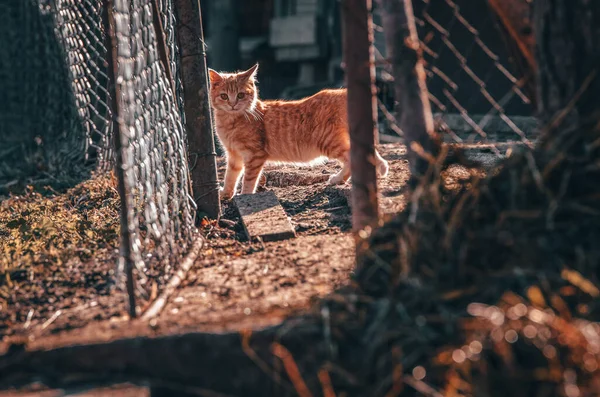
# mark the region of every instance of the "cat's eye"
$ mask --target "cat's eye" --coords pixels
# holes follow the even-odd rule
[[[239,99],[243,99],[245,95],[245,93],[241,93],[241,92],[237,94],[237,98]]]
[[[220,96],[222,100],[228,100],[228,95],[226,94],[221,94]]]

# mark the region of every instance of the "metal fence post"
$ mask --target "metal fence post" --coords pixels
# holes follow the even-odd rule
[[[181,73],[184,95],[184,106],[191,176],[194,200],[198,206],[198,212],[203,213],[210,218],[218,218],[221,210],[220,205],[214,136],[212,121],[212,113],[209,103],[206,59],[200,5],[200,0],[172,0],[176,17],[176,31],[179,42],[179,47],[181,63]]]
[[[358,231],[369,225],[374,225],[378,222],[379,214],[377,190],[377,176],[375,164],[375,143],[377,136],[377,105],[375,95],[375,72],[373,43],[374,39],[372,15],[372,0],[343,0],[342,5],[343,53],[348,94],[348,120],[351,144],[352,204],[352,219],[354,231]]]
[[[115,165],[114,169],[118,180],[118,190],[120,198],[120,246],[119,271],[125,271],[126,281],[126,289],[128,294],[129,312],[130,318],[137,317],[135,290],[135,282],[133,270],[135,263],[130,232],[129,210],[131,206],[131,197],[125,186],[125,176],[122,152],[123,148],[123,141],[128,139],[121,134],[119,123],[119,104],[120,90],[116,78],[118,74],[117,53],[117,42],[112,0],[105,0],[103,10],[104,25],[108,32],[107,37],[107,54],[109,85],[109,91],[111,95],[112,127],[115,150]]]
[[[429,162],[417,153],[421,151],[435,156],[439,139],[434,129],[434,124],[425,80],[426,76],[422,59],[422,54],[413,13],[412,0],[380,0],[383,9],[382,20],[386,41],[387,57],[392,67],[392,73],[394,78],[395,96],[397,101],[396,112],[399,117],[399,127],[403,131],[406,142],[411,171],[411,182],[416,182],[425,173],[429,166]]]

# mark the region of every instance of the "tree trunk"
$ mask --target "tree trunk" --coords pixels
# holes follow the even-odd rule
[[[216,164],[216,157],[214,135],[211,110],[208,97],[208,83],[203,32],[199,0],[174,0],[174,8],[177,18],[176,30],[178,35],[181,61],[181,73],[184,93],[186,124],[186,129],[188,137],[188,148],[193,194],[200,216],[204,215],[214,219],[220,216],[220,208],[219,189]]]
[[[414,185],[427,170],[430,163],[422,156],[423,152],[436,156],[439,138],[434,130],[434,126],[425,78],[422,54],[413,13],[412,0],[379,0],[383,8],[382,19],[386,41],[387,57],[392,67],[392,74],[394,78],[395,97],[398,101],[396,107],[396,114],[406,142],[411,171],[411,184]]]
[[[537,43],[536,56],[539,67],[538,80],[538,106],[539,118],[545,127],[543,131],[548,133],[542,138],[545,145],[550,145],[555,150],[568,149],[563,146],[568,140],[573,131],[585,129],[595,130],[595,139],[598,135],[599,103],[597,97],[600,92],[600,77],[597,72],[600,67],[600,2],[585,0],[537,0],[534,4],[534,28]],[[575,150],[584,150],[582,146]]]
[[[375,226],[379,217],[377,190],[377,177],[375,159],[375,145],[377,134],[377,114],[373,39],[372,4],[371,0],[344,0],[342,4],[343,53],[346,76],[348,111],[348,120],[351,144],[352,206],[353,230],[358,231],[368,225]]]

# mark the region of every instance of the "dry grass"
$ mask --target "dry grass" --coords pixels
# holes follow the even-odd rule
[[[109,258],[114,258],[114,249],[118,247],[119,225],[119,202],[113,179],[109,176],[97,176],[72,188],[61,194],[57,193],[45,196],[28,187],[26,194],[12,196],[0,203],[0,295],[0,333],[14,324],[44,318],[46,310],[53,311],[67,303],[67,298],[84,298],[90,287],[97,292],[108,288],[110,267],[106,263]],[[47,308],[38,304],[47,300],[52,304]]]
[[[398,364],[411,384],[378,378],[378,387],[383,391],[403,384],[407,395],[423,392],[419,387],[434,386],[427,394],[449,396],[595,396],[599,387],[600,341],[600,298],[598,265],[600,261],[600,205],[597,182],[600,178],[600,170],[595,165],[600,154],[598,146],[590,143],[597,139],[598,130],[589,133],[571,134],[561,143],[559,134],[547,135],[536,150],[519,149],[499,167],[484,175],[477,172],[450,180],[441,171],[444,159],[440,156],[409,199],[406,211],[393,217],[382,227],[365,236],[359,247],[358,267],[354,278],[359,292],[374,300],[383,312],[378,341],[372,338],[372,351],[381,371],[391,373]],[[427,373],[426,383],[415,382],[414,367],[421,367],[416,373]],[[377,318],[377,310],[370,307],[362,317]],[[403,352],[397,360],[393,355],[394,349]]]

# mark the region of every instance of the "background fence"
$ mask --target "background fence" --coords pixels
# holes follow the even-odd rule
[[[97,62],[102,40],[101,33],[95,28],[86,29],[93,14],[90,9],[74,7],[75,3],[60,2],[54,6],[47,1],[20,0],[10,0],[0,5],[0,78],[3,84],[3,99],[0,108],[0,129],[2,141],[0,148],[0,195],[20,179],[41,180],[72,177],[83,170],[89,139],[94,128],[105,129],[106,124],[97,119],[109,119],[105,109],[95,109],[96,99],[104,82],[94,79],[99,70]]]
[[[448,143],[490,143],[491,150],[498,155],[506,153],[498,143],[518,142],[530,145],[535,138],[537,125],[533,116],[532,94],[533,75],[519,63],[519,55],[514,49],[498,17],[486,1],[454,0],[412,0],[419,38],[423,51],[430,101],[437,129]],[[376,60],[381,69],[382,78],[391,83],[393,79],[386,66],[385,51],[385,42],[381,20],[380,1],[376,0],[374,6]],[[379,109],[386,117],[379,117],[390,124],[387,133],[398,130],[391,112],[393,105],[393,97],[386,87],[380,96]]]
[[[100,178],[116,169],[122,208],[121,260],[117,275],[121,275],[125,263],[132,264],[138,298],[147,299],[163,286],[188,251],[195,237],[195,204],[191,194],[184,120],[183,97],[172,0],[11,0],[0,7],[2,18],[8,16],[8,23],[2,23],[0,67],[7,83],[7,106],[0,110],[0,122],[4,144],[0,146],[0,184],[6,191],[15,183],[62,182],[69,187],[93,173]]]

